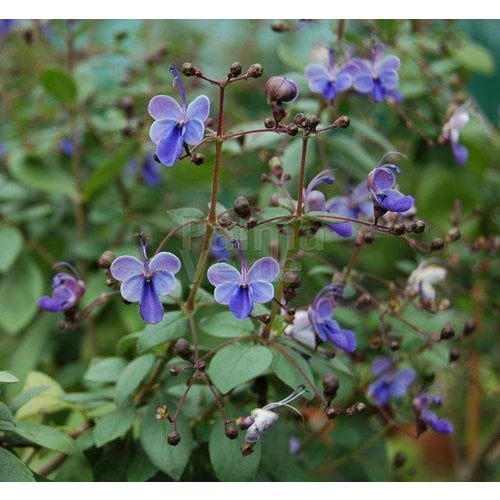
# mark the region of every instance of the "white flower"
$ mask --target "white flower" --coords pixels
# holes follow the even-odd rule
[[[316,341],[314,329],[310,321],[308,311],[300,310],[295,312],[293,324],[287,326],[284,333],[299,342],[313,349],[316,347]]]
[[[468,151],[466,147],[459,143],[459,131],[466,126],[469,121],[470,117],[464,106],[456,108],[445,123],[442,129],[442,140],[447,143],[451,143],[452,150],[455,160],[459,165],[463,165],[467,162],[468,156]]]
[[[433,285],[445,279],[446,275],[446,269],[443,267],[436,264],[429,264],[428,262],[424,261],[415,269],[408,279],[407,292],[413,295],[419,295],[424,303],[434,302],[436,296],[436,292]]]

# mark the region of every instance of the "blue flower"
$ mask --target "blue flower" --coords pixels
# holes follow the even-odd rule
[[[356,64],[357,68],[357,73],[354,79],[353,86],[356,91],[365,94],[371,94],[373,98],[376,102],[380,102],[389,96],[397,101],[401,101],[401,96],[398,89],[399,78],[398,73],[400,66],[400,61],[398,57],[391,55],[383,57],[384,49],[383,43],[374,47],[371,60],[361,59],[353,59],[352,63]]]
[[[324,287],[316,296],[311,306],[308,310],[309,320],[319,338],[323,341],[328,341],[334,345],[347,352],[354,352],[356,348],[356,338],[354,332],[349,330],[341,329],[337,322],[332,317],[337,300],[343,297],[343,284],[331,284]]]
[[[327,212],[349,218],[357,219],[361,217],[372,220],[374,215],[372,202],[369,197],[369,191],[365,182],[356,186],[350,193],[345,196],[334,197],[327,201],[325,207]],[[350,237],[352,234],[353,223],[348,221],[330,224],[328,227],[342,237]]]
[[[151,187],[157,186],[161,181],[161,168],[159,164],[155,161],[151,155],[146,155],[141,162],[140,167],[136,158],[135,158],[130,161],[128,165],[128,173],[133,175],[139,170],[141,178],[145,183]]]
[[[466,147],[459,143],[459,131],[466,126],[470,118],[469,114],[462,105],[453,111],[445,123],[443,127],[441,136],[443,141],[451,144],[453,155],[455,160],[458,165],[462,166],[468,161],[468,150]]]
[[[328,67],[317,64],[313,64],[306,67],[305,74],[308,80],[310,90],[315,93],[322,94],[325,99],[329,101],[333,100],[339,92],[343,92],[347,90],[352,86],[353,78],[357,71],[357,67],[352,64],[348,64],[340,66],[336,65],[334,49],[328,49]]]
[[[376,168],[369,173],[367,179],[367,187],[375,204],[376,216],[383,215],[386,211],[399,212],[404,212],[410,209],[414,204],[414,198],[403,194],[396,189],[393,189],[396,183],[396,177],[393,171],[400,173],[399,167],[393,164],[385,164]]]
[[[185,90],[179,73],[175,65],[171,65],[170,70],[174,75],[174,85],[178,88],[181,95],[182,105],[178,104],[172,97],[165,95],[158,95],[152,98],[148,107],[148,112],[155,120],[150,129],[150,138],[157,146],[156,153],[161,163],[167,166],[172,166],[181,155],[185,143],[196,146],[202,139],[204,134],[204,122],[209,117],[210,105],[209,98],[203,95],[197,97],[188,106]]]
[[[71,275],[64,273],[57,273],[53,279],[52,284],[52,296],[43,296],[38,300],[38,304],[41,309],[52,312],[66,311],[76,306],[82,296],[85,292],[85,283]]]
[[[210,283],[215,286],[214,297],[219,304],[228,305],[234,316],[238,319],[244,319],[250,315],[254,307],[254,303],[266,303],[272,300],[274,296],[274,289],[271,283],[279,274],[280,267],[277,261],[270,257],[263,257],[259,259],[248,269],[239,240],[235,240],[234,244],[240,253],[241,265],[241,273],[234,267],[226,263],[215,263],[208,269],[207,276]]]
[[[411,369],[396,370],[392,360],[386,356],[381,356],[374,359],[372,363],[372,368],[373,374],[378,377],[368,388],[368,395],[374,400],[377,405],[382,406],[390,402],[391,399],[404,396],[410,385],[414,382],[416,375],[415,371]]]
[[[121,282],[120,293],[127,302],[140,302],[140,314],[146,323],[158,323],[162,319],[164,311],[158,296],[171,294],[175,289],[175,274],[180,270],[181,266],[180,260],[173,254],[168,252],[161,252],[155,255],[150,261],[147,257],[145,240],[141,237],[140,244],[142,261],[132,256],[121,256],[114,260],[110,268],[112,277]]]
[[[305,212],[318,211],[325,211],[325,204],[326,200],[324,194],[314,189],[319,185],[323,183],[332,184],[335,180],[330,169],[326,169],[315,176],[304,190],[304,207]]]
[[[447,420],[438,417],[435,412],[429,409],[432,405],[438,407],[442,405],[442,401],[439,396],[428,393],[422,393],[412,400],[412,406],[417,418],[417,425],[421,433],[429,426],[436,432],[443,434],[448,434],[453,433],[454,429],[452,424]]]
[[[219,262],[228,261],[230,260],[231,254],[229,244],[230,244],[229,240],[219,234],[215,233],[211,239],[210,250],[211,255]]]

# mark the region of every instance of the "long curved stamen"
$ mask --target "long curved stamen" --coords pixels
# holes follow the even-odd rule
[[[335,50],[332,48],[328,48],[328,68],[330,72],[334,69],[336,60]]]
[[[175,64],[169,66],[169,70],[174,76],[173,85],[177,87],[181,96],[182,106],[182,119],[186,118],[185,117],[187,106],[187,99],[184,86],[183,85],[181,76]]]
[[[52,265],[52,269],[56,269],[59,267],[65,267],[69,269],[79,281],[81,278],[77,270],[70,264],[66,262],[62,261],[61,262],[57,262]]]
[[[262,408],[264,410],[271,410],[278,407],[283,406],[287,406],[290,402],[304,394],[304,393],[309,392],[304,385],[299,385],[290,395],[283,399],[277,402],[270,403]]]
[[[145,274],[150,273],[149,264],[149,260],[147,256],[147,240],[145,236],[141,234],[139,237],[140,245],[140,249],[141,259],[143,263]]]
[[[246,260],[244,256],[242,247],[241,242],[240,240],[235,239],[231,242],[238,251],[240,258],[241,266],[241,270],[242,280],[244,284],[248,284],[248,266]]]

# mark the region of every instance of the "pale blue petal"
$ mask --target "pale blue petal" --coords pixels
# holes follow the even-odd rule
[[[280,271],[280,267],[277,261],[270,257],[263,257],[254,262],[254,263],[250,268],[248,274],[249,282],[260,281],[264,281],[271,282],[279,275]]]
[[[398,72],[400,67],[400,59],[393,55],[389,55],[384,57],[376,63],[375,67],[377,75],[381,75],[387,71],[391,71]]]
[[[161,163],[167,166],[173,166],[182,153],[183,143],[183,139],[180,127],[176,126],[170,130],[166,136],[159,141],[157,150],[157,154]]]
[[[224,305],[228,305],[233,295],[236,290],[241,285],[229,282],[225,282],[220,284],[215,287],[214,294],[214,298],[217,303]]]
[[[175,289],[176,284],[174,275],[170,272],[166,271],[156,271],[152,278],[157,295],[167,295],[172,293]]]
[[[208,269],[207,276],[210,283],[215,286],[219,285],[223,283],[228,283],[241,284],[241,275],[239,271],[234,267],[226,263],[215,263]]]
[[[163,120],[156,121],[151,125],[149,134],[151,139],[154,144],[158,144],[160,140],[168,135],[172,128],[173,128],[177,125],[177,121],[172,119],[161,119]]]
[[[148,106],[148,112],[155,120],[170,119],[177,121],[180,119],[182,112],[181,107],[172,97],[165,95],[158,95],[152,98]]]
[[[202,140],[204,133],[204,125],[202,121],[196,118],[192,118],[186,123],[184,135],[184,140],[187,144],[194,145],[198,144]]]
[[[137,302],[141,300],[143,286],[145,282],[144,276],[141,274],[132,277],[122,282],[120,289],[121,294],[123,298],[129,302]]]
[[[353,88],[357,91],[361,93],[371,93],[373,89],[373,79],[368,75],[363,75],[365,76],[360,76],[356,78],[353,84]]]
[[[153,272],[158,271],[166,271],[175,274],[180,270],[181,266],[181,262],[177,256],[169,252],[160,252],[151,259],[149,263],[149,267]]]
[[[393,70],[387,70],[380,74],[380,80],[383,86],[388,90],[392,90],[396,88],[397,88],[399,80],[397,72]]]
[[[251,298],[253,302],[260,303],[266,303],[272,300],[274,296],[274,289],[271,283],[267,282],[259,281],[254,281],[249,286]]]
[[[114,260],[110,267],[110,271],[113,278],[119,281],[124,281],[128,279],[133,276],[142,275],[144,271],[144,266],[142,262],[135,257],[131,256],[121,256]]]
[[[187,110],[187,116],[188,120],[195,119],[199,119],[202,123],[208,118],[210,111],[210,102],[207,96],[201,95],[196,98],[188,105]]]

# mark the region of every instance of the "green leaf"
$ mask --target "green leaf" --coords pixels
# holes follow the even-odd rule
[[[178,422],[178,431],[181,438],[180,443],[176,446],[172,446],[167,443],[167,436],[172,430],[172,425],[168,422],[155,419],[155,408],[163,401],[155,400],[147,409],[142,424],[140,437],[140,441],[143,448],[148,457],[154,465],[167,474],[175,481],[179,480],[189,460],[190,455],[194,445],[191,430],[185,418],[181,417]]]
[[[179,311],[166,312],[163,318],[158,324],[148,324],[145,329],[140,332],[138,340],[138,350],[142,352],[170,341],[179,339],[188,333],[188,322],[184,313]]]
[[[273,221],[274,223],[285,224],[292,222],[293,218],[293,214],[288,210],[284,208],[278,207],[267,207],[259,212],[258,216],[260,221],[271,219],[278,217],[288,217],[288,219],[283,218],[279,220]]]
[[[42,447],[63,453],[67,455],[81,455],[81,451],[71,437],[55,427],[29,422],[18,422],[15,431],[20,436]]]
[[[114,176],[120,172],[136,151],[138,144],[136,141],[131,141],[126,144],[117,152],[115,156],[96,167],[87,182],[84,189],[84,199],[89,200],[97,192],[111,181]]]
[[[238,320],[231,312],[220,312],[222,313],[217,313],[202,319],[200,323],[200,328],[208,334],[216,337],[231,338],[251,334],[254,329],[253,322],[249,319]]]
[[[361,142],[366,143],[366,140],[370,141],[380,147],[380,155],[387,151],[394,151],[395,149],[394,145],[380,132],[374,127],[370,125],[366,122],[362,120],[353,120],[350,126],[351,129],[354,130],[357,136],[361,136]]]
[[[14,423],[14,418],[11,412],[7,406],[2,402],[0,400],[0,422],[7,422]]]
[[[43,284],[42,275],[39,269],[30,256],[23,255],[3,278],[0,283],[0,327],[11,334],[16,334],[26,326],[32,319],[38,310],[38,306],[37,301],[43,291]]]
[[[294,361],[293,363],[281,350],[274,348],[272,350],[273,357],[271,367],[277,377],[294,390],[300,385],[304,385],[309,392],[305,393],[303,397],[310,399],[314,397],[314,389],[303,377],[296,365],[300,368],[311,381],[314,380],[312,372],[310,367],[303,357],[301,356],[295,351],[286,347],[282,347]]]
[[[495,69],[495,64],[493,56],[489,50],[481,45],[471,40],[467,40],[459,47],[453,51],[453,58],[468,70],[486,75],[491,75]]]
[[[42,387],[46,388],[28,401],[16,411],[16,417],[21,419],[55,412],[69,406],[60,399],[65,394],[60,384],[44,373],[33,371],[27,375],[23,389],[23,393],[29,389]]]
[[[95,358],[92,362],[84,376],[84,381],[104,384],[109,383],[115,383],[127,365],[127,361],[123,358],[119,357],[110,357],[106,358]]]
[[[35,482],[35,480],[32,471],[18,458],[12,453],[0,446],[0,482]]]
[[[94,440],[96,447],[100,447],[107,443],[120,437],[128,431],[133,424],[135,417],[135,410],[134,406],[126,406],[115,410],[101,418],[97,422],[94,431]]]
[[[2,257],[0,260],[0,273],[4,273],[8,271],[18,257],[23,247],[23,238],[21,232],[14,227],[1,224],[0,227],[0,246],[2,253]]]
[[[128,364],[121,374],[117,382],[115,393],[115,400],[118,406],[120,406],[128,400],[130,396],[134,393],[141,383],[145,378],[152,368],[155,361],[155,356],[152,354],[146,354],[135,359]]]
[[[37,387],[33,387],[22,392],[12,400],[11,405],[12,410],[15,414],[15,412],[29,401],[41,393],[42,393],[49,388],[45,386],[39,386]]]
[[[51,162],[50,164],[43,162],[39,157],[26,157],[20,150],[19,154],[12,154],[11,160],[8,164],[10,174],[20,183],[30,188],[52,194],[74,197],[75,193],[75,187],[74,180],[68,172],[59,168]]]
[[[140,445],[138,443],[136,448],[133,453],[132,458],[127,468],[126,475],[127,482],[145,482],[157,473],[158,469],[149,459]]]
[[[58,482],[92,482],[94,479],[92,468],[88,460],[82,456],[72,456],[67,458],[60,468],[58,469],[54,480]]]
[[[167,213],[170,217],[177,225],[181,225],[194,220],[200,220],[202,223],[206,215],[199,209],[194,207],[186,207],[184,208],[175,209],[167,211]]]
[[[226,393],[238,385],[248,381],[259,375],[263,372],[270,366],[272,359],[272,355],[270,351],[267,347],[236,343],[225,347],[216,353],[211,362],[208,372],[213,382],[222,393]]]
[[[57,99],[65,103],[70,103],[74,101],[77,93],[77,88],[75,83],[71,77],[66,73],[58,69],[47,69],[41,73],[40,80],[43,86],[48,93]]]
[[[17,377],[11,373],[7,371],[0,371],[0,384],[3,383],[18,383],[19,381]]]
[[[245,457],[242,456],[240,448],[242,443],[241,439],[230,440],[225,435],[223,426],[218,420],[212,427],[209,439],[209,450],[210,460],[219,481],[229,481],[233,482],[240,481],[249,481],[253,480],[257,472],[261,457],[261,447],[258,443],[254,448],[253,453]]]

